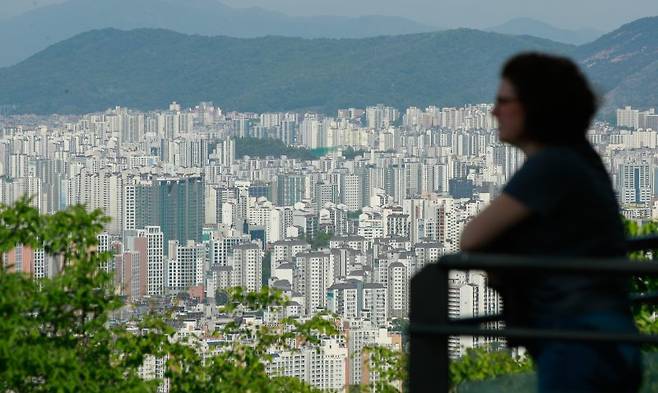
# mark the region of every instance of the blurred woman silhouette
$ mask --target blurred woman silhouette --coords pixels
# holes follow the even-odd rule
[[[499,124],[499,139],[522,150],[528,159],[504,187],[501,194],[465,227],[461,240],[461,250],[514,255],[564,257],[623,257],[625,237],[619,209],[610,179],[600,158],[586,138],[586,133],[597,108],[596,99],[586,79],[573,62],[565,58],[535,53],[526,53],[511,58],[504,66],[493,113]],[[614,332],[636,332],[628,300],[627,279],[578,275],[528,274],[505,274],[490,276],[490,285],[500,291],[504,304],[504,318],[508,326],[560,329],[594,330]],[[636,392],[640,388],[642,368],[639,349],[633,345],[536,340],[509,343],[526,346],[537,366],[539,392]]]

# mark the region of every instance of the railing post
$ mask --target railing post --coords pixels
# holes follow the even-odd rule
[[[419,334],[413,331],[413,325],[448,325],[448,271],[440,268],[436,263],[427,266],[414,276],[411,281],[410,300],[410,323],[411,329],[410,338],[409,381],[410,393],[429,392],[447,393],[449,389],[449,368],[448,335],[431,335]]]

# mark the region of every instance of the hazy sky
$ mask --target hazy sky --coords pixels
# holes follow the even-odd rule
[[[613,29],[624,23],[641,17],[658,15],[658,0],[480,0],[224,0],[224,4],[240,7],[256,5],[265,8],[276,9],[289,14],[302,15],[324,14],[345,15],[355,15],[372,14],[405,16],[432,25],[448,27],[491,27],[516,17],[530,17],[542,20],[559,27],[571,28],[588,27],[607,30]]]
[[[36,8],[46,5],[65,2],[67,0],[0,0],[0,18],[4,18],[13,16],[30,10]]]
[[[293,15],[395,15],[407,17],[438,27],[469,27],[480,28],[494,26],[516,17],[530,17],[542,20],[558,27],[571,28],[589,27],[604,30],[611,30],[624,23],[640,17],[658,15],[658,0],[474,0],[222,0],[225,4],[235,7],[257,6]],[[0,0],[0,18],[7,17],[44,5],[61,2],[66,0]]]

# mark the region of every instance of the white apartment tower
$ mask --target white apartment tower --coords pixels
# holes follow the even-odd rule
[[[233,269],[233,285],[242,287],[248,291],[258,291],[262,286],[262,268],[263,252],[258,243],[247,243],[237,245],[233,248],[233,252],[231,260],[231,265]]]
[[[136,185],[125,185],[123,192],[123,231],[138,229],[136,227]]]
[[[169,258],[167,266],[167,284],[166,286],[169,291],[176,292],[187,291],[189,288],[203,283],[203,275],[205,263],[206,250],[204,245],[195,243],[193,240],[188,240],[186,245],[182,245],[176,240],[170,240],[168,246],[169,250],[168,254]]]
[[[652,166],[650,162],[646,160],[629,160],[619,165],[617,175],[617,190],[620,203],[624,204],[631,203],[637,204],[650,202],[652,195]]]
[[[347,384],[348,358],[349,353],[344,344],[336,339],[323,339],[318,350],[311,349],[310,358],[310,379],[308,382],[313,386],[322,390],[331,390],[335,391],[344,390]]]
[[[388,319],[388,305],[387,288],[383,285],[379,283],[365,283],[363,286],[363,303],[362,314],[365,319],[369,319],[374,326],[385,327]],[[368,312],[369,316],[364,315]]]
[[[97,242],[98,240],[97,250],[99,253],[108,252],[110,249],[110,235],[105,232],[97,235]],[[113,264],[114,260],[110,259],[102,264],[101,268],[107,272],[111,272],[115,270]]]
[[[342,342],[333,338],[322,339],[318,347],[305,346],[294,351],[278,351],[272,354],[272,360],[265,366],[270,375],[296,377],[318,389],[336,391],[346,391],[348,383],[348,370],[349,354],[348,350]]]
[[[327,290],[334,282],[333,269],[330,262],[330,257],[328,253],[320,252],[306,252],[298,254],[294,258],[293,286],[293,290],[303,295],[306,314],[313,314],[319,309],[324,309],[326,306],[326,296]]]
[[[389,315],[393,317],[406,317],[408,312],[408,281],[407,268],[402,262],[394,262],[388,265],[388,288],[389,310]]]
[[[275,269],[283,263],[291,262],[296,255],[302,252],[307,252],[311,250],[311,245],[303,240],[294,240],[283,240],[274,242],[271,257],[271,268]]]
[[[362,197],[361,176],[352,174],[350,175],[345,175],[340,179],[342,180],[341,189],[342,202],[346,205],[349,211],[358,211],[362,206]]]
[[[231,255],[235,246],[242,243],[248,242],[249,238],[249,235],[244,235],[235,230],[231,230],[226,233],[221,233],[214,237],[210,240],[209,261],[210,266],[229,266],[229,258]]]
[[[375,346],[386,347],[400,350],[399,336],[389,334],[386,328],[382,328],[366,321],[364,322],[350,324],[350,328],[346,331],[347,341],[350,357],[350,366],[349,381],[350,385],[366,384],[366,381],[371,379],[371,375],[365,375],[368,371],[366,366],[368,359],[368,355],[363,349],[367,346]]]
[[[629,106],[624,107],[626,108],[621,109],[617,109],[617,127],[627,127],[637,129],[639,125],[639,110],[633,109]]]
[[[147,295],[160,295],[164,294],[164,267],[163,244],[163,233],[159,226],[147,226],[143,229],[138,231],[137,235],[140,237],[145,237],[147,240]]]
[[[459,271],[451,271],[449,278],[449,297],[448,314],[451,319],[474,317],[497,314],[502,311],[502,302],[499,295],[493,290],[487,286],[487,277],[485,273],[476,271],[467,272]],[[449,352],[451,357],[455,358],[463,355],[466,349],[474,347],[497,340],[489,337],[454,336],[449,338]]]
[[[345,320],[354,320],[359,317],[361,313],[363,292],[362,283],[356,280],[351,280],[344,283],[336,283],[327,289],[327,309]]]

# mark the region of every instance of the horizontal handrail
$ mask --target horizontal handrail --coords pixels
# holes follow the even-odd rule
[[[631,294],[630,299],[633,304],[658,304],[658,292],[650,292],[648,293],[637,293]]]
[[[630,238],[626,240],[626,248],[628,252],[647,250],[654,249],[658,249],[658,236],[653,235],[649,236],[645,236]]]
[[[449,336],[501,337],[514,339],[575,341],[586,342],[611,342],[635,344],[658,344],[658,335],[601,331],[539,329],[522,327],[488,328],[480,325],[503,320],[503,315],[497,314],[468,318],[448,319],[448,302],[449,270],[483,270],[489,272],[526,272],[560,274],[585,274],[593,276],[658,276],[658,262],[633,261],[623,257],[615,258],[596,258],[529,256],[471,253],[462,253],[442,256],[437,263],[428,265],[413,278],[411,283],[410,338],[410,391],[414,393],[423,392],[449,392]],[[658,235],[627,239],[626,250],[630,252],[644,250],[658,249]],[[658,304],[658,292],[630,294],[630,304]]]
[[[448,322],[452,325],[471,325],[475,326],[487,323],[499,322],[503,320],[503,314],[492,314],[482,316],[466,318],[460,318],[452,319]],[[652,292],[650,293],[642,293],[632,294],[630,297],[630,302],[635,305],[640,304],[658,304],[658,292]]]
[[[658,275],[658,263],[643,261],[634,261],[623,258],[598,258],[554,257],[505,255],[499,254],[494,255],[478,253],[459,253],[442,256],[438,264],[440,269],[503,271],[541,271],[555,273],[595,273],[599,275]]]
[[[501,314],[492,314],[490,315],[480,316],[476,317],[464,318],[458,318],[449,320],[450,325],[478,325],[482,324],[502,321],[503,317]]]
[[[614,342],[636,344],[658,344],[658,335],[646,335],[634,333],[620,333],[593,331],[537,329],[523,328],[485,329],[477,327],[462,325],[455,326],[451,324],[445,325],[411,324],[409,327],[409,332],[414,335],[425,335],[456,336],[462,335],[469,336],[498,337],[527,339],[574,341],[607,342]]]
[[[460,326],[467,325],[476,326],[482,324],[503,321],[503,314],[492,314],[483,316],[464,318],[458,318],[449,320],[449,324]],[[631,294],[629,299],[632,304],[658,304],[658,292],[651,292],[649,293],[637,293]]]

